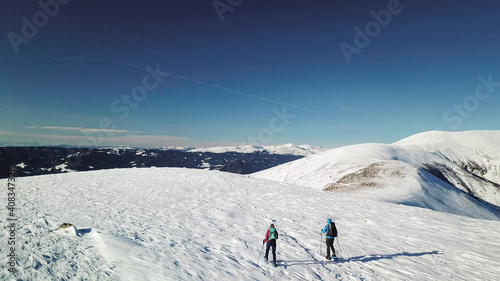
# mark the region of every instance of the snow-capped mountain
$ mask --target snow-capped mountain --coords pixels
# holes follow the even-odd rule
[[[322,148],[318,147],[312,147],[309,145],[295,145],[288,143],[288,144],[273,146],[259,146],[249,145],[239,146],[217,147],[207,147],[191,149],[187,151],[194,152],[200,152],[223,153],[231,152],[242,153],[267,153],[272,154],[287,155],[306,156],[318,153],[322,151]]]
[[[500,131],[470,131],[468,132],[429,132],[413,136],[393,144],[360,144],[333,149],[253,174],[253,176],[337,192],[351,192],[359,194],[369,194],[385,201],[417,206],[475,217],[499,218],[500,194],[499,168],[500,150],[497,145],[500,141]],[[476,213],[465,214],[462,210],[464,204],[477,207]]]
[[[396,145],[421,149],[443,157],[470,172],[478,176],[500,185],[500,131],[475,131],[453,132],[447,132],[431,131],[412,136],[395,143]]]
[[[500,222],[463,217],[410,206],[392,204],[348,194],[335,193],[216,171],[175,168],[145,168],[141,169],[119,169],[17,178],[16,182],[19,207],[16,211],[15,253],[17,274],[14,278],[8,270],[8,235],[0,235],[0,246],[1,261],[0,280],[148,280],[153,281],[176,280],[429,280],[497,280],[500,273],[498,233]],[[279,233],[277,244],[277,269],[263,263],[262,241],[270,223],[274,223]],[[336,250],[341,259],[334,263],[325,260],[324,236],[319,231],[325,226],[327,218],[333,218],[340,234],[335,243]],[[1,192],[0,197],[1,202],[7,202],[7,192]],[[399,168],[400,163],[387,162],[395,168]],[[1,179],[0,185],[7,186],[7,179]],[[465,203],[463,209],[471,207]],[[436,193],[429,196],[443,196]]]
[[[0,147],[7,147],[11,146],[22,147],[36,146],[40,146],[42,144],[35,142],[14,142],[16,143],[10,142],[0,142]]]

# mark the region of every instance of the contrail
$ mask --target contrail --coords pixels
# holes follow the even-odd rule
[[[221,86],[197,80],[182,76],[176,75],[169,73],[170,76],[192,82],[212,87],[219,88],[219,89],[231,92],[245,96],[270,102],[283,105],[300,109],[313,112],[318,112],[318,111],[304,107],[283,102],[276,100],[271,99],[247,93],[241,91],[235,90]],[[142,69],[145,70],[143,69],[145,68],[129,64],[123,63],[122,64],[124,65],[136,68]]]
[[[59,58],[54,58],[54,60],[114,60],[116,59],[108,58],[92,58],[76,57],[63,57]]]
[[[342,105],[340,104],[333,104],[333,106],[334,106],[347,111],[354,111],[369,114],[371,114],[371,112],[358,108],[349,106]]]

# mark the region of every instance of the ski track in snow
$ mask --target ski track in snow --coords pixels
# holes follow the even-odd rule
[[[500,251],[499,238],[500,222],[476,219],[432,211],[426,209],[380,202],[366,198],[334,193],[220,172],[170,168],[150,168],[146,169],[121,169],[17,178],[18,225],[17,236],[18,280],[496,280],[500,274]],[[324,235],[320,246],[320,232],[329,216],[337,223],[339,238],[335,244],[336,250],[340,246],[341,259],[337,262],[325,261]],[[265,264],[259,255],[266,230],[273,221],[280,235],[277,244],[278,269]],[[5,266],[7,242],[4,234],[0,239],[2,263],[0,280],[9,280],[10,274]],[[61,235],[61,231],[52,231],[65,221],[78,227],[78,235]],[[6,192],[0,194],[0,200],[6,201]],[[4,215],[0,220],[5,229],[6,224]],[[1,180],[0,184],[6,187],[6,180]]]

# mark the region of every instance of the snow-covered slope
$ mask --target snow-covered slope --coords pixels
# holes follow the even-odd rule
[[[201,152],[224,153],[229,152],[246,153],[250,153],[263,152],[271,154],[293,155],[302,156],[306,156],[317,153],[321,152],[323,150],[319,147],[312,147],[309,145],[303,145],[283,144],[285,145],[271,146],[259,146],[249,145],[241,146],[219,147],[210,147],[198,148],[187,150],[193,152]]]
[[[468,171],[493,182],[500,184],[500,131],[475,131],[453,132],[445,132],[433,131],[419,134],[412,136],[395,143],[397,146],[416,148],[431,152],[455,163]]]
[[[461,215],[462,204],[474,205],[483,208],[480,199],[500,207],[500,185],[494,181],[498,176],[498,165],[500,165],[500,152],[496,144],[500,142],[500,132],[464,132],[467,138],[457,133],[431,132],[415,136],[393,144],[363,144],[343,147],[330,150],[253,174],[252,176],[321,189],[342,192],[347,191],[365,194],[369,194],[385,201],[414,205]],[[434,193],[442,193],[448,196],[433,196]],[[481,173],[477,173],[471,167],[478,167]],[[468,163],[469,166],[462,166],[461,163]],[[477,200],[463,193],[475,196]],[[487,179],[481,175],[488,175]]]
[[[500,222],[474,219],[408,206],[392,204],[341,193],[333,193],[222,172],[173,168],[149,168],[145,169],[123,169],[27,177],[19,178],[17,182],[18,222],[16,245],[18,280],[252,280],[496,280],[500,274],[500,251],[499,236]],[[340,262],[334,263],[324,261],[324,244],[320,255],[320,231],[329,216],[333,218],[339,231]],[[277,244],[278,269],[263,265],[260,253],[265,232],[271,222],[275,223],[280,235]],[[6,264],[7,236],[0,236],[2,264]],[[10,274],[4,265],[0,273],[0,280],[10,280]],[[52,231],[63,223],[71,223],[76,227]],[[6,202],[6,192],[1,192],[0,200]],[[7,186],[7,180],[0,180],[0,185]]]

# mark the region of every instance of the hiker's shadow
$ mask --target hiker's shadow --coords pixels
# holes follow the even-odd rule
[[[347,258],[346,261],[359,262],[368,262],[376,260],[387,259],[392,259],[396,257],[404,256],[411,257],[415,257],[427,255],[438,255],[443,254],[443,252],[437,251],[432,251],[432,252],[410,253],[406,252],[396,253],[398,254],[378,255],[375,254],[371,255],[367,255]]]
[[[313,259],[314,260],[299,260],[281,261],[285,267],[289,266],[302,265],[308,265],[321,264],[334,263],[357,262],[363,262],[361,263],[368,262],[377,260],[388,259],[392,259],[396,257],[406,256],[407,257],[415,257],[427,255],[439,255],[444,253],[436,250],[431,252],[427,252],[413,253],[404,252],[393,254],[379,255],[375,254],[359,256],[346,258],[341,258],[336,261],[329,261]]]

